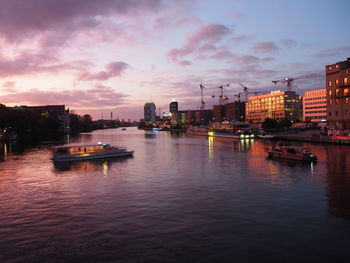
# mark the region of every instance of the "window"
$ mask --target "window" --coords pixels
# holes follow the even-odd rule
[[[331,111],[329,112],[329,116],[332,116]]]
[[[348,87],[347,89],[346,87],[344,90],[344,96],[347,96],[349,91]]]
[[[337,98],[335,101],[335,104],[338,104],[339,100]]]
[[[349,104],[347,103],[349,103],[349,98],[345,98],[345,103]]]
[[[335,82],[337,86],[338,84],[339,86],[339,80],[337,78]]]
[[[348,77],[344,77],[344,85],[348,85]]]
[[[335,115],[338,116],[338,111],[335,111]]]
[[[332,67],[330,66],[329,65],[328,70],[332,70]]]
[[[339,65],[337,63],[336,68],[339,68]]]
[[[333,95],[332,94],[332,90],[329,90],[329,96]]]
[[[329,101],[329,104],[332,104],[333,103],[331,98]]]
[[[338,97],[339,93],[339,89],[336,89],[336,94]]]
[[[332,83],[330,79],[328,82],[328,86],[332,86]]]

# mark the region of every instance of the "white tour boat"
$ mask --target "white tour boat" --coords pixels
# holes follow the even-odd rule
[[[110,158],[132,156],[134,151],[128,151],[124,148],[113,147],[109,144],[103,143],[98,143],[96,144],[70,144],[59,146],[55,146],[51,149],[53,149],[53,156],[52,160],[56,162],[79,161]]]

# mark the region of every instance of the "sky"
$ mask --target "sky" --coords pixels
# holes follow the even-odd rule
[[[280,80],[286,77],[301,78],[294,81],[294,90],[301,95],[307,90],[325,88],[324,67],[328,64],[332,64],[350,57],[350,39],[348,17],[350,1],[344,0],[144,0],[0,0],[0,103],[10,106],[21,105],[42,105],[63,104],[72,111],[81,114],[91,114],[94,119],[109,118],[112,111],[114,118],[138,120],[143,117],[144,102],[152,101],[156,104],[157,113],[167,111],[172,97],[178,101],[180,110],[199,109],[201,104],[199,84],[205,85],[204,98],[207,110],[218,104],[219,86],[229,84],[223,91],[229,102],[238,98],[234,95],[243,91],[241,83],[252,92],[287,89],[283,84],[274,85],[271,80]],[[301,79],[307,74],[317,74],[315,78]]]

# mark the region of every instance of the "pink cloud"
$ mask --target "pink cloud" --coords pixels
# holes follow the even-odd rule
[[[110,87],[100,85],[95,87],[91,89],[83,90],[72,90],[50,91],[45,91],[36,89],[32,89],[28,91],[9,93],[9,94],[0,96],[0,101],[6,104],[7,103],[21,105],[36,105],[59,104],[64,104],[69,107],[84,108],[91,108],[105,106],[114,106],[119,105],[125,102],[127,95],[115,91]]]
[[[8,81],[6,82],[2,85],[4,93],[5,92],[16,92],[15,86],[15,82],[13,81]]]
[[[98,17],[107,17],[113,15],[137,15],[146,12],[155,12],[165,7],[164,1],[160,0],[106,0],[102,3],[94,0],[62,0],[58,1],[36,0],[27,1],[17,0],[0,0],[1,7],[0,14],[0,36],[12,41],[25,37],[29,37],[38,32],[42,32],[64,27],[68,30],[83,27],[91,27],[96,26],[99,22]]]
[[[266,41],[268,42],[257,42],[253,48],[253,49],[255,52],[264,53],[268,53],[275,52],[279,50],[279,48],[275,43],[271,41]]]
[[[189,63],[183,63],[183,57],[194,53],[199,53],[198,56],[201,57],[203,53],[209,50],[216,50],[215,44],[221,41],[223,38],[232,33],[230,29],[223,25],[217,24],[211,24],[209,25],[205,25],[199,28],[194,32],[192,34],[188,34],[186,38],[186,44],[181,48],[177,48],[169,50],[166,54],[172,61],[176,62],[181,65],[187,64]]]
[[[86,73],[82,74],[79,78],[80,81],[91,81],[96,80],[103,81],[113,77],[118,77],[122,75],[125,71],[126,69],[130,68],[129,64],[122,62],[117,61],[119,62],[112,62],[106,65],[105,67],[106,71],[101,71],[97,73]]]
[[[242,36],[238,36],[231,38],[233,39],[231,40],[237,44],[244,43],[249,41],[253,39],[253,37],[244,35],[240,35]]]
[[[91,63],[84,61],[74,61],[62,62],[57,58],[44,54],[37,53],[35,54],[27,52],[23,52],[13,58],[7,58],[0,55],[0,77],[7,77],[20,75],[35,74],[43,72],[47,72],[51,73],[60,71],[65,70],[81,70]]]

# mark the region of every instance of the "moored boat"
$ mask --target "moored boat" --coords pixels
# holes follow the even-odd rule
[[[280,158],[287,159],[304,161],[309,162],[316,162],[317,160],[317,156],[313,155],[311,150],[309,147],[297,146],[276,145],[275,145],[270,148],[266,149],[266,153],[267,152],[269,157],[272,158]]]
[[[110,146],[110,144],[102,143],[98,143],[96,144],[71,144],[59,146],[55,146],[52,148],[53,154],[52,160],[56,162],[82,161],[86,160],[101,159],[121,157],[132,156],[134,151],[128,151],[124,148],[114,147]]]

